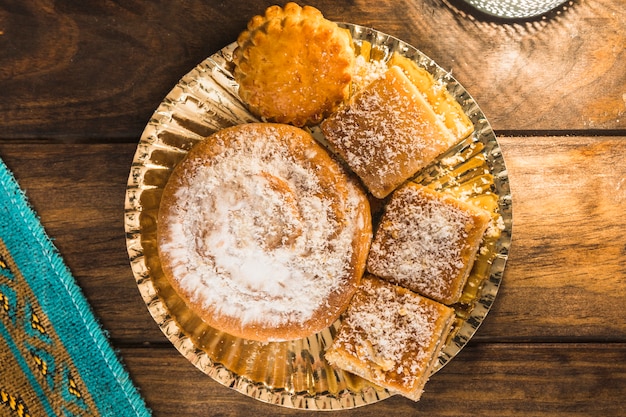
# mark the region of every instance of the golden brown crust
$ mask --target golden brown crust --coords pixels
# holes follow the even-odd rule
[[[235,64],[234,76],[239,85],[239,95],[253,113],[266,120],[300,126],[316,124],[331,113],[349,94],[355,57],[350,33],[324,18],[319,10],[309,6],[301,7],[294,3],[287,3],[284,8],[277,6],[270,6],[263,16],[256,16],[250,20],[247,30],[240,34],[233,59]]]
[[[377,198],[383,198],[458,141],[440,120],[418,90],[398,67],[391,67],[383,77],[372,82],[355,95],[349,104],[325,120],[321,126],[326,138],[331,145],[362,180],[370,192]]]
[[[399,54],[398,52],[394,52],[391,58],[388,62],[388,66],[397,66],[401,68],[418,89],[422,92],[429,103],[458,140],[464,139],[474,131],[473,123],[465,113],[459,102],[451,95],[442,81],[436,81],[430,73],[412,60]]]
[[[454,320],[454,310],[448,307],[414,293],[404,288],[391,284],[371,275],[366,275],[346,312],[340,329],[331,346],[325,354],[325,358],[333,365],[362,377],[393,392],[398,393],[416,401],[420,398],[424,386],[431,374]]]
[[[158,249],[164,274],[170,284],[192,310],[210,325],[234,336],[261,341],[297,339],[319,331],[333,323],[345,309],[363,274],[372,234],[369,204],[358,183],[305,131],[289,125],[259,123],[238,126],[220,131],[195,146],[174,170],[164,190],[158,218]]]
[[[376,232],[369,255],[367,268],[369,272],[428,297],[448,305],[457,302],[469,275],[484,234],[491,221],[490,213],[480,208],[443,194],[424,186],[409,182],[394,193],[386,206],[385,211]]]

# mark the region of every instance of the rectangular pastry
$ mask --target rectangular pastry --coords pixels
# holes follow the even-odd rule
[[[456,143],[457,139],[436,114],[432,107],[399,67],[394,66],[387,70],[383,77],[375,80],[355,94],[350,103],[329,117],[321,124],[321,128],[329,144],[361,179],[370,192],[377,198],[383,198],[446,150]]]
[[[396,66],[400,67],[432,106],[434,111],[440,116],[445,124],[459,140],[463,139],[470,135],[474,130],[473,123],[465,113],[461,105],[448,91],[445,85],[442,81],[436,81],[430,73],[412,60],[399,54],[398,52],[394,52],[388,63],[389,66]]]
[[[344,316],[342,325],[331,346],[325,354],[325,358],[333,365],[366,379],[394,393],[398,393],[415,401],[419,399],[437,361],[440,352],[450,331],[454,318],[454,310],[448,307],[368,274],[363,279]]]
[[[491,221],[490,213],[478,207],[420,185],[413,183],[407,183],[392,195],[386,207],[374,237],[368,258],[367,268],[369,272],[440,302],[449,305],[457,302],[469,275],[484,234]]]

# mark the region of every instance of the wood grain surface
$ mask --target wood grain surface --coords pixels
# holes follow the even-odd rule
[[[425,396],[418,404],[398,397],[355,411],[338,414],[374,416],[384,413],[400,416],[415,413],[435,415],[590,415],[601,409],[608,415],[619,415],[624,406],[613,399],[626,388],[626,323],[623,319],[626,269],[625,252],[626,166],[619,161],[626,155],[626,137],[503,137],[499,138],[507,164],[514,204],[513,243],[502,286],[491,312],[469,345],[428,383]],[[293,415],[294,411],[265,405],[219,385],[195,368],[171,346],[153,321],[140,297],[128,264],[123,233],[123,193],[135,144],[0,144],[0,155],[17,177],[110,336],[115,346],[122,348],[122,358],[156,415],[244,415],[251,410],[262,415]]]
[[[623,397],[626,380],[626,372],[622,364],[626,353],[626,345],[578,344],[552,344],[530,345],[505,343],[473,345],[431,378],[421,400],[417,403],[396,396],[375,404],[351,410],[322,412],[322,416],[351,417],[447,416],[452,417],[474,416],[489,417],[514,416],[624,416],[624,405],[615,399]],[[145,392],[146,400],[159,410],[159,415],[202,416],[236,416],[265,415],[278,417],[289,416],[319,416],[320,412],[295,411],[262,403],[234,392],[205,377],[202,373],[188,364],[184,358],[177,358],[173,349],[123,349],[122,354],[130,372],[137,376],[139,386],[168,386],[167,390]],[[170,384],[173,378],[179,383]]]
[[[626,322],[623,318],[622,301],[626,299],[626,236],[623,232],[626,228],[626,164],[620,163],[626,153],[626,137],[500,137],[500,141],[508,170],[513,201],[513,241],[502,285],[492,311],[474,339],[478,341],[508,342],[533,340],[552,341],[565,338],[569,341],[616,341],[626,343]],[[166,341],[150,317],[138,294],[128,262],[123,231],[123,205],[126,180],[135,148],[134,144],[37,144],[9,145],[0,143],[0,155],[16,176],[83,289],[114,340],[123,344]]]
[[[160,101],[180,78],[206,57],[235,40],[250,18],[274,3],[262,1],[249,2],[163,1],[106,2],[92,1],[58,3],[48,0],[8,1],[0,2],[0,87],[3,97],[0,107],[1,138],[55,138],[89,140],[137,137]],[[402,39],[421,50],[454,75],[476,99],[496,130],[539,130],[622,129],[626,127],[626,72],[621,64],[626,60],[626,21],[620,0],[578,0],[549,19],[526,22],[496,22],[468,13],[463,7],[440,0],[421,0],[378,2],[359,0],[335,3],[327,0],[309,2],[322,10],[328,18],[369,26]]]
[[[547,16],[529,21],[503,21],[479,14],[459,0],[347,1],[311,0],[328,18],[373,27],[414,45],[452,73],[477,101],[498,135],[508,172],[513,200],[513,239],[505,274],[493,308],[468,346],[429,381],[420,403],[394,397],[370,406],[326,415],[393,416],[621,416],[626,415],[626,323],[623,306],[626,295],[626,8],[621,0],[573,0]],[[176,82],[200,61],[234,40],[250,18],[274,3],[269,1],[104,1],[0,0],[0,157],[14,173],[101,322],[155,416],[264,416],[319,415],[264,404],[217,384],[180,355],[160,331],[140,297],[126,254],[123,218],[125,186],[138,139],[151,114]]]

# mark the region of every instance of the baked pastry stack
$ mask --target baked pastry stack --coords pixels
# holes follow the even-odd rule
[[[299,339],[324,329],[345,312],[342,326],[325,356],[328,362],[411,399],[419,399],[456,317],[451,305],[458,301],[491,218],[488,212],[410,181],[418,172],[471,132],[474,127],[457,102],[424,70],[396,54],[386,63],[380,61],[371,77],[363,63],[367,48],[360,46],[361,60],[357,62],[350,34],[324,18],[316,8],[289,3],[285,7],[271,6],[260,16],[255,16],[239,37],[234,55],[234,76],[239,85],[239,95],[250,111],[266,122],[233,127],[218,132],[194,147],[174,170],[163,194],[158,227],[159,252],[165,276],[189,306],[213,327],[242,338],[264,341]],[[385,207],[373,241],[370,208],[361,184]],[[319,125],[334,158],[299,126]],[[341,159],[356,176],[352,176],[335,158]]]
[[[473,123],[465,113],[459,103],[440,82],[436,82],[428,71],[423,68],[418,66],[416,62],[405,57],[395,51],[387,63],[388,67],[397,66],[402,69],[412,83],[417,87],[434,111],[442,120],[445,125],[458,140],[462,140],[471,134],[474,129]]]
[[[400,185],[454,144],[459,141],[442,122],[420,92],[399,67],[393,66],[382,77],[372,82],[356,94],[348,104],[325,120],[321,125],[325,137],[332,147],[361,179],[370,192],[377,198],[384,198]]]
[[[419,400],[426,382],[431,374],[455,318],[453,309],[370,275],[364,278],[361,286],[344,316],[341,329],[325,356],[328,361],[338,367],[360,376],[388,389],[392,392],[401,394],[415,401]]]
[[[480,208],[414,183],[409,183],[394,192],[387,205],[376,232],[368,258],[368,271],[397,284],[447,305],[456,303],[461,295],[485,232],[491,221],[490,213]]]
[[[415,183],[408,183],[394,192],[385,207],[384,213],[376,231],[369,254],[367,269],[372,275],[365,280],[352,301],[336,339],[326,354],[326,358],[330,363],[414,400],[418,400],[437,360],[455,318],[454,310],[447,306],[457,302],[462,292],[484,233],[491,221],[490,213]]]

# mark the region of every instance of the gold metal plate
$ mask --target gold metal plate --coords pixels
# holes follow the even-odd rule
[[[377,402],[393,394],[348,373],[335,369],[324,360],[324,351],[332,341],[340,323],[304,339],[286,342],[261,343],[239,339],[211,328],[189,309],[168,284],[163,275],[156,248],[156,219],[162,191],[173,168],[194,144],[216,131],[232,125],[257,121],[240,101],[232,74],[232,54],[236,45],[233,43],[203,61],[181,79],[160,104],[141,136],[131,168],[126,192],[125,223],[127,246],[131,265],[141,296],[161,330],[182,355],[213,379],[244,394],[262,401],[292,408],[316,410],[348,409]],[[487,120],[472,98],[454,78],[415,48],[395,38],[372,29],[350,24],[341,24],[351,31],[356,44],[370,43],[376,59],[387,60],[396,52],[410,59],[429,72],[460,104],[474,124],[473,134],[447,152],[418,174],[415,181],[464,198],[490,209],[501,226],[499,236],[485,240],[460,303],[454,306],[457,313],[455,328],[439,358],[438,370],[453,358],[466,344],[483,321],[496,296],[504,271],[511,239],[512,205],[506,168],[495,136]]]

